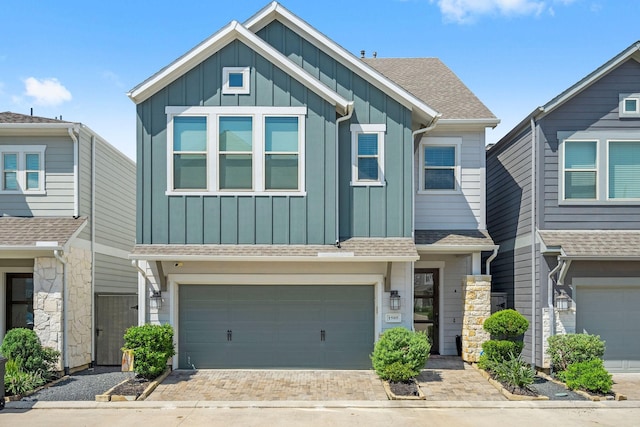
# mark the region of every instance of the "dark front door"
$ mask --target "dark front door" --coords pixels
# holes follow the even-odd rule
[[[17,328],[26,328],[33,329],[34,323],[33,298],[33,273],[6,273],[6,330]]]
[[[439,334],[438,328],[439,310],[438,301],[439,269],[416,269],[414,273],[414,330],[426,332],[431,343],[431,353],[435,354],[439,354],[439,344],[438,340]]]

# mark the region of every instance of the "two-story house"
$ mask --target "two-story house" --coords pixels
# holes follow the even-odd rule
[[[137,273],[127,256],[134,244],[135,226],[135,164],[84,124],[3,111],[0,115],[0,338],[10,329],[20,327],[31,328],[36,332],[43,345],[61,351],[60,369],[66,371],[82,368],[94,363],[106,365],[120,364],[124,330],[137,322]]]
[[[574,332],[596,334],[606,341],[605,366],[610,371],[640,372],[640,342],[637,338],[640,330],[640,208],[640,43],[637,42],[544,105],[535,110],[487,152],[487,194],[489,230],[494,240],[501,246],[492,270],[494,290],[508,293],[508,305],[529,317],[532,326],[526,336],[525,354],[537,366],[548,367],[547,339],[550,335]]]
[[[481,322],[468,316],[489,315],[489,278],[482,275],[482,261],[497,248],[485,232],[484,169],[484,130],[499,121],[438,59],[366,59],[356,57],[274,1],[242,24],[234,21],[130,91],[129,96],[137,105],[137,244],[131,256],[139,266],[139,323],[170,323],[175,327],[177,354],[173,362],[174,368],[262,368],[275,367],[368,368],[375,339],[385,330],[397,326],[428,331],[436,353],[456,355],[456,335],[463,335],[462,344],[471,359],[478,356]]]

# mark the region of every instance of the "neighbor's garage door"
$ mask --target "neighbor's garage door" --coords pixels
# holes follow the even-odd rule
[[[634,287],[596,287],[578,286],[576,294],[577,331],[598,335],[606,341],[605,360],[605,367],[611,372],[640,372],[640,286]]]
[[[219,368],[309,368],[364,369],[371,367],[369,356],[373,348],[374,336],[374,286],[293,286],[289,285],[273,286],[180,285],[179,290],[179,367],[184,369]]]

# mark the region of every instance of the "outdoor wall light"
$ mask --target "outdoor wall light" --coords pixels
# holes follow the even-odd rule
[[[571,304],[571,300],[569,296],[567,295],[565,291],[561,290],[557,296],[556,294],[556,308],[560,311],[566,311],[570,309]]]
[[[393,310],[399,310],[401,306],[401,302],[400,304],[401,299],[399,295],[397,290],[392,290],[390,296],[390,309]]]
[[[162,296],[161,291],[153,291],[153,292],[150,298],[150,308],[158,310],[162,308]]]

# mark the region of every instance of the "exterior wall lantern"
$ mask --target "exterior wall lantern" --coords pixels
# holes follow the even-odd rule
[[[390,294],[390,309],[393,310],[399,310],[401,306],[401,299],[397,290],[392,290]]]
[[[158,310],[162,308],[162,296],[161,291],[155,291],[155,289],[150,297],[150,308]]]
[[[567,295],[565,291],[561,290],[557,296],[556,294],[556,308],[560,311],[566,311],[570,309],[571,305],[571,300],[569,296]]]

